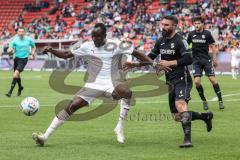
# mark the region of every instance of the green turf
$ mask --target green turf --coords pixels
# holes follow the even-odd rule
[[[230,76],[217,76],[224,95],[233,94],[224,98],[225,102],[226,108],[223,112],[218,110],[218,105],[217,101],[213,101],[209,102],[210,109],[214,114],[214,126],[211,133],[207,133],[205,126],[201,121],[193,122],[192,127],[192,140],[195,148],[187,149],[179,149],[178,146],[182,141],[183,133],[180,125],[172,120],[169,111],[167,100],[167,94],[159,97],[137,99],[137,105],[132,108],[129,114],[125,128],[125,132],[127,139],[125,144],[121,145],[117,143],[113,132],[118,116],[118,108],[102,117],[90,121],[80,122],[67,122],[53,134],[44,147],[36,147],[31,137],[32,131],[45,131],[54,116],[54,107],[57,102],[72,96],[58,93],[54,91],[49,87],[48,82],[50,72],[23,72],[22,77],[23,84],[25,88],[22,97],[16,97],[16,89],[11,98],[5,97],[10,85],[12,73],[7,71],[0,71],[0,78],[0,160],[27,160],[33,159],[50,160],[54,159],[59,160],[73,160],[77,159],[98,160],[106,160],[129,159],[138,160],[142,159],[151,160],[155,159],[172,160],[226,160],[240,160],[239,136],[240,130],[239,124],[240,119],[239,115],[240,111],[240,89],[239,80],[232,80]],[[22,114],[19,110],[19,105],[22,99],[27,96],[32,96],[37,98],[40,102],[41,106],[40,110],[35,116],[29,117]],[[190,110],[203,111],[201,103],[194,87],[192,93],[192,100],[189,105]],[[68,84],[78,85],[83,84],[82,79],[83,75],[79,73],[75,73],[70,75],[66,82]],[[202,82],[208,99],[210,100],[216,96],[212,87],[204,76]],[[92,108],[88,108],[83,111],[95,108],[97,104],[95,101]],[[147,88],[146,86],[141,88],[142,91]]]

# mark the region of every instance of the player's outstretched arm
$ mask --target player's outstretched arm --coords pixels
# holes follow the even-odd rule
[[[142,62],[125,62],[123,66],[124,71],[125,70],[137,67],[139,67],[147,65],[151,65],[153,64],[153,60],[147,56],[144,56],[146,55],[142,52],[137,50],[134,50],[132,54],[132,55],[141,61]]]
[[[142,66],[148,65],[152,65],[153,64],[153,60],[149,57],[147,56],[142,52],[138,50],[134,50],[132,54],[132,55],[141,61],[139,65]]]
[[[125,64],[123,66],[124,70],[130,69],[132,68],[144,66],[148,65],[152,65],[156,70],[157,74],[158,73],[162,70],[166,71],[170,71],[173,70],[169,67],[166,67],[159,64],[155,62],[148,56],[147,56],[142,52],[138,50],[134,50],[132,54],[134,56],[142,62],[125,62]]]
[[[123,65],[123,69],[126,70],[131,69],[137,67],[141,66],[140,65],[140,63],[138,62],[125,62]]]
[[[48,52],[60,58],[61,58],[65,59],[70,58],[75,56],[69,51],[63,51],[55,50],[52,48],[47,46],[45,47],[44,48],[44,49],[43,53],[48,53]]]

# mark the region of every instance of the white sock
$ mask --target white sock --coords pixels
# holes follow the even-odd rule
[[[117,129],[121,127],[122,128],[124,123],[124,119],[125,120],[130,109],[130,99],[121,99],[120,102],[120,110],[119,119],[116,127]]]
[[[55,130],[56,129],[59,127],[70,117],[68,113],[64,110],[60,111],[62,112],[58,112],[60,113],[56,116],[54,118],[50,125],[44,134],[44,137],[45,141],[48,139],[51,134],[53,134],[53,133]]]
[[[233,79],[237,76],[234,75],[236,74],[235,69],[230,70],[232,71],[232,77]]]

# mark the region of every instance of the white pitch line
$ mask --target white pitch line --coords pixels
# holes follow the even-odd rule
[[[237,93],[233,94],[228,94],[221,96],[223,97],[227,97],[236,96],[240,95],[240,93]],[[210,100],[212,101],[217,101],[218,99],[218,97],[215,97]]]
[[[139,104],[157,104],[164,103],[168,103],[168,101],[153,101],[149,102],[143,101],[138,101],[137,100],[136,105]],[[240,99],[229,99],[227,100],[223,100],[226,102],[240,102]],[[42,107],[52,107],[56,105],[57,103],[55,104],[47,104],[39,105]],[[0,106],[0,108],[14,108],[19,106],[11,106],[7,105],[4,105]],[[190,103],[199,103],[203,101],[200,100],[191,100]],[[94,103],[93,106],[95,106],[100,104],[102,103]],[[208,100],[208,102],[214,102],[214,100]]]
[[[29,80],[34,79],[39,79],[44,78],[40,75],[35,75],[37,76],[24,76],[24,79],[29,79],[27,80],[31,79]],[[11,78],[11,77],[1,77],[0,80],[12,79]]]

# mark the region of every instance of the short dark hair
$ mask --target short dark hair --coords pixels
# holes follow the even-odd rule
[[[25,32],[25,28],[22,26],[18,27],[18,31],[20,29],[23,29]]]
[[[99,28],[97,27],[101,28],[102,32],[106,35],[107,29],[105,25],[106,24],[101,23],[97,23],[96,25],[95,23],[94,29]]]
[[[197,17],[193,17],[192,22],[201,21],[199,22],[204,23],[204,21],[202,17],[200,16],[195,16]]]
[[[168,16],[164,16],[163,19],[166,19],[171,21],[175,23],[174,24],[178,25],[176,24],[178,24],[178,20],[176,16],[170,15],[166,15]]]

